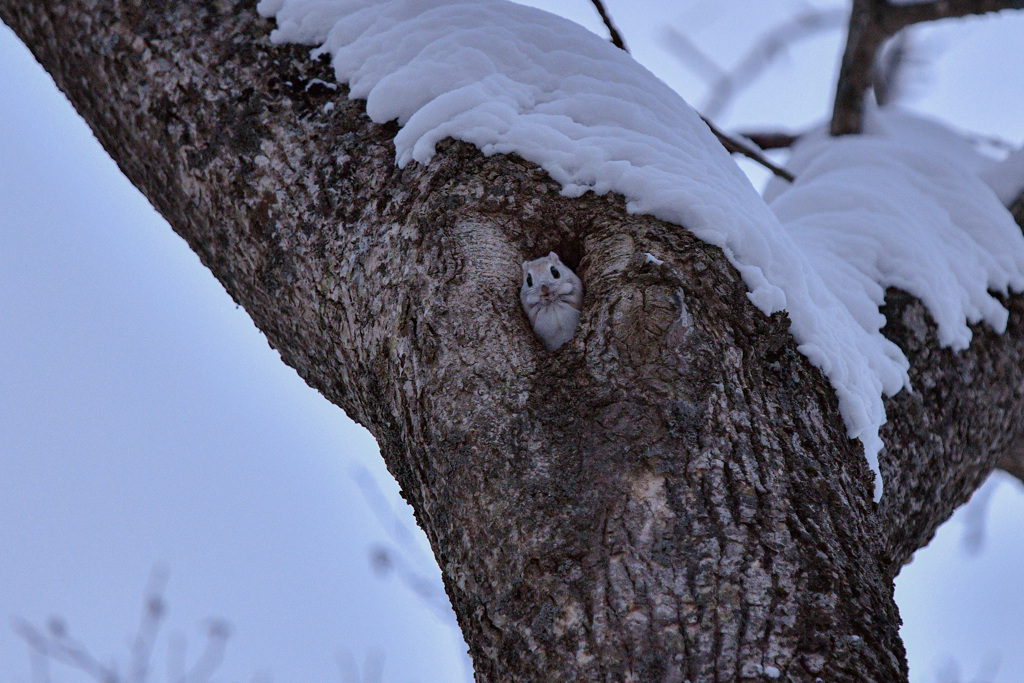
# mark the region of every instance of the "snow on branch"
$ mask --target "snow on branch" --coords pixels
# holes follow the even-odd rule
[[[912,24],[948,18],[957,18],[1000,11],[1007,9],[1024,9],[1024,1],[1020,0],[936,0],[929,2],[893,2],[883,3],[886,21],[889,26],[890,35],[903,28]]]
[[[879,429],[886,420],[883,399],[908,385],[908,362],[902,351],[879,332],[885,321],[879,310],[886,286],[901,287],[921,298],[937,322],[942,343],[961,350],[972,337],[968,323],[983,321],[999,332],[1006,328],[1007,312],[988,291],[1024,290],[1024,237],[992,189],[977,176],[984,165],[967,142],[938,125],[896,113],[873,116],[871,134],[831,141],[823,131],[802,137],[793,154],[797,181],[783,190],[779,180],[765,203],[695,111],[667,86],[620,49],[566,19],[501,0],[261,0],[258,11],[278,21],[271,40],[318,46],[313,55],[329,53],[338,80],[349,84],[351,98],[365,99],[367,114],[378,124],[396,119],[402,127],[395,138],[397,165],[429,162],[439,141],[449,137],[473,144],[486,155],[514,153],[544,169],[569,197],[616,192],[626,199],[628,210],[681,225],[704,241],[720,247],[747,284],[750,300],[765,314],[786,310],[799,350],[831,380],[850,437],[861,439],[870,468],[878,475]],[[881,494],[881,476],[876,477],[876,501]]]

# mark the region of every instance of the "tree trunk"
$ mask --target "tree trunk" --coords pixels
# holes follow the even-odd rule
[[[132,182],[141,189],[302,377],[371,431],[432,544],[481,681],[753,681],[775,676],[794,681],[897,681],[907,679],[892,581],[898,570],[1021,439],[1024,345],[1020,298],[1011,298],[1009,332],[1000,336],[978,326],[970,349],[957,355],[939,348],[922,305],[898,292],[889,293],[887,333],[909,354],[914,389],[889,400],[882,466],[887,489],[879,507],[871,502],[872,483],[859,443],[847,439],[831,385],[797,351],[784,314],[766,317],[748,302],[742,281],[720,252],[677,226],[628,213],[617,196],[565,198],[541,170],[513,156],[485,157],[463,143],[443,143],[431,165],[395,168],[391,125],[374,126],[357,103],[311,79],[334,80],[326,62],[310,62],[305,48],[269,44],[271,23],[258,17],[252,1],[0,0],[0,16],[27,43]],[[532,334],[518,301],[519,261],[556,250],[587,286],[581,325],[575,339],[551,355]],[[663,267],[644,262],[644,251],[666,261]]]

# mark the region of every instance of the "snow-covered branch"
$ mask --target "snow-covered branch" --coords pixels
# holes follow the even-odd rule
[[[1020,0],[936,0],[929,2],[894,2],[890,1],[878,3],[881,8],[886,32],[891,35],[912,24],[951,18],[960,18],[968,16],[985,14],[1010,9],[1024,9],[1024,3]]]
[[[320,45],[315,54],[330,54],[338,80],[350,84],[350,97],[366,99],[369,116],[379,124],[396,119],[403,126],[394,139],[398,164],[430,162],[438,140],[449,137],[470,142],[486,154],[515,153],[546,170],[568,194],[619,192],[632,210],[681,225],[722,250],[747,281],[751,299],[766,315],[785,309],[802,352],[833,382],[850,437],[860,438],[881,492],[877,455],[882,448],[879,430],[886,420],[882,397],[909,386],[907,357],[879,332],[886,321],[879,311],[886,287],[900,287],[923,300],[938,323],[942,344],[965,349],[971,336],[968,324],[984,321],[1000,332],[1006,325],[1006,310],[988,291],[1024,290],[1024,238],[1008,212],[979,177],[975,156],[965,141],[939,126],[899,114],[878,114],[870,137],[854,141],[804,141],[791,161],[793,171],[807,175],[790,188],[769,190],[770,211],[691,107],[625,52],[561,17],[499,0],[435,0],[428,4],[407,0],[339,5],[328,10],[314,0],[262,0],[259,11],[278,20],[273,41]]]

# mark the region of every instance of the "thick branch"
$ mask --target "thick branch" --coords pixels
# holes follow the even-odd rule
[[[885,41],[901,30],[914,24],[948,18],[956,18],[1024,7],[1022,0],[947,0],[910,4],[893,4],[886,0],[854,0],[846,44],[840,70],[831,126],[831,135],[859,133],[862,128],[865,95],[871,83],[871,73],[876,54]]]
[[[772,666],[794,681],[894,681],[906,677],[891,580],[898,568],[987,474],[1006,449],[1021,438],[1024,343],[1020,298],[1011,299],[1010,331],[1001,337],[979,327],[971,348],[957,355],[939,350],[919,303],[890,296],[890,331],[911,357],[915,390],[890,400],[883,465],[887,492],[879,509],[870,502],[871,481],[858,444],[847,440],[832,388],[796,349],[783,313],[767,318],[749,303],[743,282],[718,249],[699,242],[683,229],[628,212],[621,197],[565,198],[541,171],[513,156],[484,157],[466,144],[444,143],[430,166],[394,167],[393,126],[374,126],[344,92],[309,86],[331,75],[325,62],[309,62],[306,48],[273,46],[251,6],[188,0],[172,3],[0,0],[0,15],[35,52],[130,179],[147,195],[304,379],[370,429],[432,543],[481,681],[758,680]],[[517,302],[519,261],[556,249],[586,282],[584,309],[578,337],[552,356],[535,340]]]
[[[861,132],[865,95],[870,85],[871,69],[876,53],[882,44],[890,35],[883,26],[882,11],[884,0],[853,0],[846,45],[841,63],[830,131],[833,136]]]
[[[887,32],[891,35],[912,24],[951,18],[959,18],[1011,9],[1024,9],[1024,1],[1020,0],[935,0],[937,1],[898,5],[886,4],[884,13]]]
[[[1020,443],[1014,450],[1005,452],[996,463],[997,468],[1017,478],[1020,482],[1024,483],[1024,443]]]

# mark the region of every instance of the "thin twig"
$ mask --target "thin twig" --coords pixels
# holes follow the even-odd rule
[[[159,565],[152,570],[144,595],[144,604],[139,626],[131,646],[129,683],[143,683],[147,679],[152,652],[161,623],[166,611],[163,595],[168,578],[167,568]]]
[[[167,577],[166,569],[158,566],[153,572],[145,593],[145,603],[138,631],[129,646],[130,652],[129,677],[123,678],[116,669],[102,664],[90,654],[85,646],[70,636],[64,621],[56,617],[49,620],[45,633],[21,618],[12,619],[12,628],[28,645],[32,659],[34,676],[41,683],[49,683],[48,661],[59,662],[78,669],[99,683],[144,683],[148,677],[151,656],[160,624],[166,611],[163,595]],[[191,669],[184,673],[184,645],[179,646],[181,664],[174,669],[169,665],[169,673],[176,670],[180,673],[169,677],[175,683],[201,683],[208,680],[222,663],[226,643],[230,636],[230,626],[225,620],[209,620],[205,649]]]
[[[776,175],[790,182],[795,180],[794,176],[787,170],[776,165],[757,150],[737,139],[731,137],[719,130],[710,120],[702,116],[704,121],[726,149],[731,153],[739,153],[766,167]]]
[[[740,132],[739,135],[743,138],[749,140],[762,150],[783,149],[791,147],[799,138],[797,134],[775,131],[771,132]]]
[[[381,544],[374,545],[369,554],[371,565],[378,575],[388,575],[392,572],[428,606],[442,622],[458,629],[457,622],[449,600],[438,582],[420,568],[426,569],[431,563],[416,544],[413,532],[390,505],[367,470],[359,468],[353,474],[370,508],[395,543],[394,548]]]
[[[835,29],[845,24],[848,14],[845,9],[810,10],[797,15],[768,32],[754,45],[747,52],[732,70],[723,73],[710,87],[707,99],[701,110],[709,117],[717,117],[731,102],[739,91],[748,86],[770,67],[791,45],[829,30]]]
[[[621,35],[614,25],[601,0],[590,0],[598,12],[604,24],[609,31],[611,42],[616,46],[628,53],[629,51]]]
[[[666,26],[660,32],[659,42],[663,48],[674,54],[677,59],[682,62],[697,76],[708,83],[721,78],[726,74],[725,70],[696,45],[689,37],[674,27]]]
[[[116,672],[100,663],[79,643],[71,639],[64,633],[51,628],[51,635],[47,636],[22,619],[14,619],[12,625],[14,631],[27,643],[31,650],[51,660],[60,662],[78,669],[87,674],[99,683],[115,683],[121,679]]]
[[[226,644],[230,636],[231,627],[225,620],[217,619],[211,619],[208,623],[206,645],[203,651],[186,675],[184,680],[191,681],[206,681],[219,667],[223,660]]]
[[[336,656],[336,661],[345,683],[381,683],[383,679],[383,672],[385,660],[383,653],[371,651],[366,654],[362,674],[359,666],[351,652],[347,651]]]
[[[849,13],[844,9],[827,10],[808,10],[793,17],[769,31],[751,47],[731,70],[723,69],[709,57],[688,37],[674,28],[665,29],[662,42],[696,73],[709,83],[706,100],[701,109],[708,117],[718,117],[742,89],[746,88],[770,67],[791,45],[825,31],[842,27]]]

